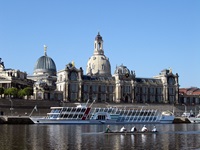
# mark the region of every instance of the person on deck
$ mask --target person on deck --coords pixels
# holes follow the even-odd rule
[[[152,132],[157,132],[157,130],[155,126],[154,127],[152,130]]]
[[[135,126],[131,128],[131,132],[136,132],[137,130]]]
[[[107,124],[106,133],[111,132],[113,131],[110,130],[110,126],[108,125]]]
[[[143,132],[147,132],[148,130],[146,126],[147,125],[144,125],[141,130]]]
[[[120,132],[125,132],[126,130],[127,129],[123,126],[120,130]]]

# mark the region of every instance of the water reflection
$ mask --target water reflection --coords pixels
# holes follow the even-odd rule
[[[0,148],[4,150],[9,150],[11,149],[20,150],[56,149],[62,150],[71,149],[75,150],[88,149],[112,149],[116,150],[121,149],[172,149],[196,149],[200,148],[200,126],[197,124],[168,124],[166,125],[156,125],[157,129],[161,132],[154,134],[146,134],[126,135],[116,134],[108,135],[102,134],[106,127],[106,125],[0,125]],[[112,130],[118,130],[122,127],[118,125],[112,125]],[[130,129],[132,125],[127,125],[126,128]],[[143,125],[137,125],[137,128],[140,129]],[[149,128],[153,127],[153,125],[148,125]]]

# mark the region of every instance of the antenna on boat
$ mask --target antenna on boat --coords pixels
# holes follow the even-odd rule
[[[94,105],[95,100],[93,100],[93,101],[90,105],[89,107],[92,107],[93,103]]]
[[[35,105],[32,111],[29,116],[31,117],[32,113],[33,115],[34,110],[37,111],[37,105]]]
[[[86,107],[89,102],[89,98],[86,103]]]

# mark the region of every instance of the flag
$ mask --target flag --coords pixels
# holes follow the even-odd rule
[[[37,111],[37,105],[35,105],[34,110]]]

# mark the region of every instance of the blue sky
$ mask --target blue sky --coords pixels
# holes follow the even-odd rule
[[[94,48],[94,39],[99,31],[104,41],[104,51],[110,61],[113,74],[116,66],[122,64],[135,71],[137,77],[144,77],[149,78],[158,75],[162,69],[172,68],[173,73],[179,73],[179,79],[180,87],[189,87],[194,86],[200,88],[200,8],[200,0],[132,0],[104,0],[100,1],[88,0],[83,1],[79,0],[70,1],[64,0],[57,1],[49,0],[36,0],[32,1],[22,0],[18,1],[4,0],[0,0],[0,56],[4,62],[6,68],[18,69],[26,72],[31,75],[33,72],[34,66],[38,58],[44,55],[43,44],[48,45],[47,55],[55,61],[57,70],[62,70],[68,62],[74,61],[77,68],[82,67],[85,73],[88,59],[92,56]]]

